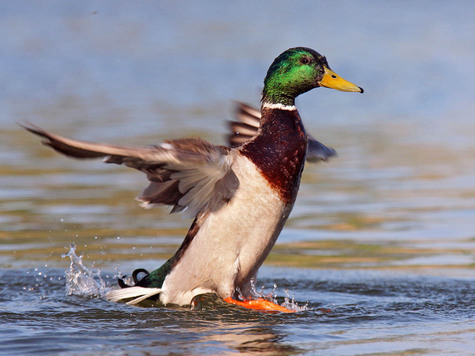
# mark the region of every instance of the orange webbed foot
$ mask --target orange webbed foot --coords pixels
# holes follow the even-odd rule
[[[256,310],[274,312],[294,313],[295,311],[279,305],[268,300],[261,298],[250,300],[245,301],[241,301],[235,300],[230,297],[224,299],[225,302],[243,307],[248,309],[252,309]]]

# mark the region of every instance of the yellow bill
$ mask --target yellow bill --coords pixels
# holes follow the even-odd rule
[[[319,83],[319,85],[325,87],[334,89],[342,91],[353,92],[358,92],[362,93],[364,92],[363,88],[359,87],[352,83],[344,79],[325,66],[324,67],[324,75],[322,79]]]

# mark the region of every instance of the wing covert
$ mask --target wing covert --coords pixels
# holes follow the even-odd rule
[[[142,206],[149,207],[155,204],[173,205],[172,212],[178,212],[183,211],[187,217],[194,217],[203,209],[214,211],[230,200],[239,185],[239,181],[231,168],[234,155],[228,147],[213,145],[199,138],[192,138],[166,141],[162,144],[146,147],[132,147],[112,145],[70,139],[51,133],[31,124],[20,125],[27,130],[43,138],[44,144],[67,156],[80,159],[92,159],[103,158],[104,162],[124,165],[144,172],[151,183],[138,198]]]

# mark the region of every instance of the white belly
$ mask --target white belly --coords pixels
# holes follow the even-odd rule
[[[245,294],[248,290],[250,281],[268,254],[275,242],[294,204],[287,204],[283,202],[277,192],[272,189],[266,180],[249,160],[242,156],[238,156],[232,168],[240,182],[239,188],[229,203],[210,215],[204,222],[183,256],[164,281],[160,298],[164,304],[172,303],[182,305],[189,304],[194,296],[205,293],[213,292],[224,298],[232,296],[238,287]]]

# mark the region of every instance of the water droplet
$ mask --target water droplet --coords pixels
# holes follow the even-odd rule
[[[66,291],[68,295],[72,295],[89,296],[87,297],[96,296],[102,297],[107,293],[109,289],[102,278],[99,270],[94,271],[87,268],[84,264],[81,256],[77,256],[75,251],[76,247],[74,244],[71,244],[69,252],[62,257],[69,257],[71,261],[69,269],[66,272]]]

